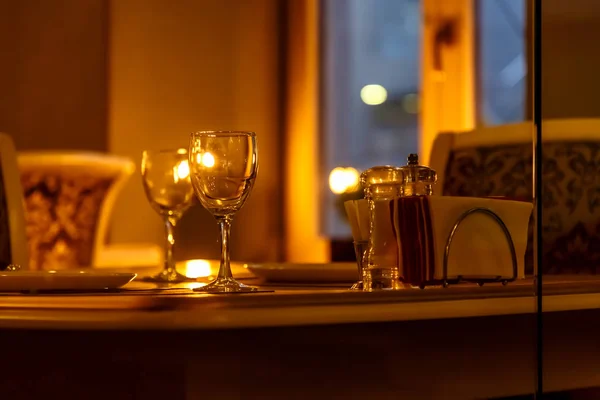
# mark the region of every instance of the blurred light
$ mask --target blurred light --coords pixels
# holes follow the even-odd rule
[[[368,105],[377,105],[381,104],[385,102],[387,98],[387,90],[383,86],[376,84],[372,84],[364,86],[361,90],[360,95],[363,102]]]
[[[207,152],[203,154],[202,159],[202,163],[205,167],[210,168],[214,166],[215,162],[214,156],[211,153]]]
[[[214,166],[215,162],[214,156],[210,153],[208,152],[204,152],[206,153],[197,153],[196,156],[196,163],[194,164],[202,165],[208,168],[210,168]]]
[[[188,150],[187,152],[187,149],[181,148],[177,150],[177,154],[183,155],[187,154]]]
[[[176,175],[180,180],[184,180],[189,177],[190,172],[188,160],[183,160],[177,165],[176,170]]]
[[[329,176],[329,182],[330,190],[335,194],[341,194],[356,188],[358,187],[360,174],[355,168],[351,167],[335,167],[331,172]]]
[[[405,95],[402,101],[402,106],[406,113],[413,114],[418,114],[420,110],[420,104],[419,97],[418,95],[413,93],[414,94],[409,94]]]
[[[206,260],[189,260],[185,262],[185,269],[184,273],[187,277],[192,278],[208,277],[212,275],[211,270],[211,266],[210,261]]]

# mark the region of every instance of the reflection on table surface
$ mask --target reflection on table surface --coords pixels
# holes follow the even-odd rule
[[[8,293],[0,294],[0,326],[17,328],[78,329],[222,329],[256,327],[310,325],[441,319],[526,314],[534,314],[536,310],[533,279],[526,279],[506,285],[492,284],[481,287],[470,284],[452,286],[448,288],[411,289],[396,291],[361,292],[348,290],[347,285],[293,284],[284,285],[249,279],[244,282],[259,286],[264,292],[253,294],[214,295],[193,292],[193,287],[204,283],[184,283],[169,285],[160,285],[134,281],[117,292],[81,293],[45,293],[33,295]],[[546,277],[544,287],[544,312],[596,309],[600,309],[600,279],[588,277]]]

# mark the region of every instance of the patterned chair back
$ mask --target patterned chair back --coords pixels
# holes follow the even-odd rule
[[[595,274],[600,271],[600,119],[583,119],[579,120],[547,120],[542,125],[543,142],[542,177],[543,193],[543,219],[542,223],[543,273],[568,274],[580,273]],[[524,123],[490,128],[462,134],[442,134],[437,140],[431,155],[433,167],[442,171],[440,184],[444,195],[481,197],[500,196],[529,201],[533,200],[533,124]],[[526,261],[526,272],[533,273],[533,217],[530,224],[530,237]]]
[[[0,133],[0,271],[5,269],[10,264],[18,264],[23,269],[29,269],[29,260],[25,229],[22,190],[19,178],[19,174],[14,144],[10,136]]]
[[[122,186],[134,171],[134,163],[128,159],[100,153],[64,152],[19,153],[19,166],[25,199],[27,234],[29,244],[31,269],[38,270],[80,268],[94,265],[94,258],[105,242],[110,215],[114,201]]]

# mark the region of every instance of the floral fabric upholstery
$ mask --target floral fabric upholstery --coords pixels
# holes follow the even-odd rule
[[[595,274],[600,271],[600,142],[556,142],[544,143],[542,164],[543,206],[542,237],[543,255],[543,273],[582,273]],[[450,154],[443,191],[444,195],[486,197],[491,196],[503,196],[521,200],[532,201],[533,149],[531,143],[524,144],[466,148],[457,149]],[[530,237],[526,259],[526,272],[533,272],[533,217],[530,224]]]
[[[74,268],[90,266],[95,237],[96,228],[102,203],[113,181],[112,179],[101,179],[75,173],[71,175],[67,174],[41,173],[22,173],[21,182],[24,190],[26,222],[26,230],[29,244],[30,258],[30,270],[49,270]]]

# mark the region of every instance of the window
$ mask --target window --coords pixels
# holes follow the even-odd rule
[[[393,164],[398,165],[405,164],[406,157],[418,149],[418,128],[421,28],[420,0],[323,0],[322,75],[323,89],[322,147],[324,181],[335,167],[351,167],[360,171],[375,165]],[[325,187],[322,192],[324,204],[323,232],[331,238],[349,237],[349,228],[344,220],[339,198]]]
[[[527,71],[526,48],[526,0],[479,0],[477,4],[478,10],[478,27],[479,93],[478,109],[479,123],[483,125],[495,125],[524,121],[526,113],[526,75]]]
[[[441,2],[422,0],[324,0],[322,4],[321,55],[322,82],[321,167],[322,234],[333,239],[350,238],[349,228],[345,221],[342,201],[350,197],[333,194],[354,182],[350,173],[356,173],[376,165],[405,165],[408,154],[421,150],[426,158],[431,137],[440,131],[470,129],[476,113],[480,125],[495,125],[521,121],[525,118],[526,90],[526,0],[479,0],[474,2],[458,0]],[[444,77],[429,86],[421,86],[423,73],[431,66],[421,64],[435,46],[424,33],[425,7],[435,32],[445,18],[456,23],[456,38],[450,44],[442,43],[443,49],[441,53]],[[430,107],[424,121],[419,117],[422,90],[426,89]],[[329,176],[335,168],[343,168],[344,174],[336,175],[339,182],[329,185]],[[419,121],[428,122],[427,133]],[[475,103],[467,99],[477,97]],[[458,107],[452,103],[463,102]],[[474,24],[465,22],[474,19]]]

